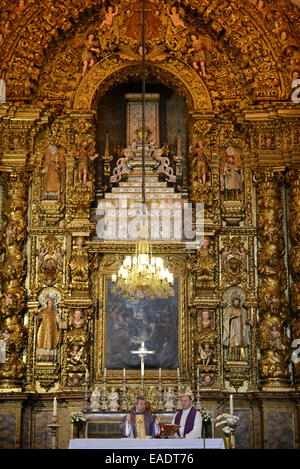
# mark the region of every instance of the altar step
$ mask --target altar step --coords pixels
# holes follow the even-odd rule
[[[120,187],[112,188],[112,194],[115,193],[120,193],[124,194],[125,192],[132,193],[130,192],[138,193],[136,192],[141,192],[140,187],[141,186],[128,186],[126,187]],[[166,193],[171,194],[169,193],[174,193],[174,189],[172,187],[168,188],[168,187],[163,188],[159,187],[145,186],[145,192],[160,193]]]
[[[135,179],[137,180],[132,180],[124,182],[124,181],[119,182],[119,187],[141,187],[142,184],[140,179]],[[146,179],[145,184],[146,187],[150,187],[148,186],[155,187],[167,187],[167,182],[162,182],[155,180],[154,181]]]
[[[135,190],[136,191],[131,192],[127,191],[126,192],[108,193],[105,194],[105,198],[106,200],[113,199],[117,199],[124,198],[125,194],[127,199],[137,199],[142,197],[141,191],[140,193]],[[181,199],[182,197],[180,193],[159,192],[155,193],[145,190],[145,192],[149,194],[151,196],[151,200],[155,199]]]

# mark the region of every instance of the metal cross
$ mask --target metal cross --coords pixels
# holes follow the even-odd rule
[[[146,355],[149,354],[155,354],[155,351],[148,351],[144,344],[146,343],[142,340],[141,343],[141,345],[139,349],[135,351],[130,351],[131,354],[138,354],[141,360],[141,376],[143,380],[144,374],[144,360]]]

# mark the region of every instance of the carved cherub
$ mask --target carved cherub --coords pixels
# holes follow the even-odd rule
[[[62,265],[63,261],[63,257],[65,253],[60,246],[57,246],[54,251],[54,254],[56,257],[58,264]]]
[[[271,223],[268,228],[268,235],[269,241],[273,243],[276,242],[278,235],[278,228],[275,223]]]
[[[3,293],[2,296],[2,303],[4,307],[8,307],[13,304],[13,297],[11,293],[5,294],[7,293]]]
[[[5,233],[7,240],[7,244],[9,245],[15,240],[16,234],[16,226],[14,224],[10,223],[9,223],[6,229]]]
[[[174,4],[169,11],[167,11],[168,16],[171,18],[173,26],[176,28],[179,27],[186,29],[186,26],[183,20],[184,12],[183,8],[179,8],[179,10]]]
[[[281,335],[279,331],[278,330],[276,325],[272,325],[269,331],[273,339],[273,347],[275,350],[279,350],[281,348],[280,339]]]
[[[99,28],[100,31],[104,25],[105,26],[111,27],[112,26],[114,17],[118,14],[118,4],[116,7],[114,12],[113,7],[114,6],[109,5],[105,11],[105,17],[102,22]]]
[[[220,252],[221,252],[221,257],[222,265],[224,266],[226,264],[228,255],[232,253],[232,252],[229,246],[224,246],[226,247],[222,248]]]
[[[200,69],[200,75],[204,77],[208,76],[207,75],[206,70],[206,59],[205,50],[211,50],[211,42],[209,37],[203,36],[198,36],[195,34],[191,35],[192,46],[188,49],[187,53],[192,53],[192,64],[193,68],[197,71]],[[199,66],[200,63],[200,67]]]
[[[209,342],[205,342],[203,348],[200,344],[199,347],[199,349],[200,357],[204,366],[208,366],[210,364],[212,357],[213,353],[213,349],[210,348],[210,346]]]
[[[37,250],[36,253],[37,257],[38,255],[38,267],[41,267],[44,262],[45,258],[45,256],[49,253],[48,249],[46,249],[43,245],[38,252]]]
[[[83,347],[80,348],[78,345],[73,345],[73,346],[69,354],[69,356],[68,360],[71,364],[75,365],[84,364],[84,362],[82,358],[81,358],[83,351]]]
[[[83,63],[82,76],[86,74],[88,69],[93,67],[95,64],[97,60],[97,54],[100,54],[100,49],[98,41],[95,38],[94,34],[89,34],[84,47],[82,54],[82,65]]]
[[[239,251],[238,248],[236,252],[240,256],[242,264],[245,266],[247,266],[247,251],[244,246],[241,246]]]
[[[19,0],[19,2],[18,6],[15,11],[16,11],[16,12],[19,16],[23,14],[23,13],[26,8],[25,0]]]

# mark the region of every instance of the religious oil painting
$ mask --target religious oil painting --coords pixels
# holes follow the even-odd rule
[[[145,341],[145,347],[150,351],[154,351],[154,354],[148,354],[145,358],[145,370],[159,368],[173,370],[179,367],[178,344],[179,340],[178,327],[178,279],[174,279],[174,295],[166,299],[150,299],[133,300],[112,292],[112,285],[111,280],[107,280],[106,337],[106,368],[114,370],[124,368],[134,370],[140,369],[140,359],[138,355],[130,352],[138,350],[141,345],[141,341]]]

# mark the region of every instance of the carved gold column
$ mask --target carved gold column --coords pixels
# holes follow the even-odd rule
[[[25,290],[23,285],[26,272],[26,256],[24,252],[24,244],[26,239],[27,217],[26,219],[27,207],[27,186],[29,178],[28,173],[14,171],[2,173],[3,182],[4,201],[2,209],[3,224],[1,248],[4,253],[4,258],[1,262],[0,267],[0,273],[1,291],[3,299],[1,307],[0,325],[2,334],[6,341],[5,362],[0,364],[0,388],[18,388],[21,386],[24,373],[24,364],[21,359],[21,354],[25,345],[26,329],[23,324],[23,314],[25,306]]]
[[[300,171],[297,169],[293,169],[288,173],[287,178],[290,188],[290,197],[288,226],[289,228],[289,235],[291,243],[291,247],[289,255],[289,261],[290,271],[293,282],[290,289],[290,301],[292,312],[292,341],[295,340],[300,339]],[[294,383],[298,391],[300,388],[300,355],[295,351],[296,355],[293,360],[294,372]],[[299,347],[299,343],[295,346]]]
[[[280,193],[280,186],[283,178],[281,173],[268,169],[257,172],[258,190],[258,209],[257,230],[259,243],[258,254],[258,272],[259,276],[258,297],[258,304],[260,317],[259,324],[259,346],[261,354],[259,369],[260,375],[260,383],[264,389],[270,390],[276,388],[286,388],[290,386],[290,378],[288,366],[289,360],[289,339],[285,331],[288,320],[287,304],[284,292],[286,285],[286,276],[284,260],[284,243],[282,227],[282,209]]]

